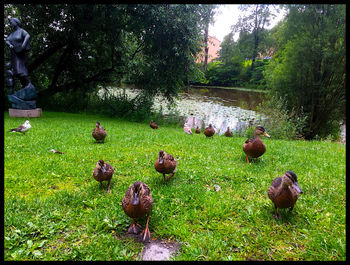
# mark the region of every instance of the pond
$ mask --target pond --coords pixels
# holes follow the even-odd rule
[[[229,126],[233,133],[242,133],[249,123],[253,121],[257,122],[265,120],[264,116],[259,114],[256,110],[258,105],[263,99],[264,93],[232,89],[218,88],[212,88],[206,87],[204,88],[190,87],[186,92],[180,93],[173,106],[169,109],[169,102],[165,99],[159,96],[155,98],[154,110],[161,111],[163,115],[176,114],[185,118],[187,125],[193,128],[199,127],[202,128],[206,127],[211,123],[219,135],[223,134]],[[109,92],[114,94],[125,93],[128,98],[133,98],[139,94],[140,90],[129,85],[124,85],[120,87],[111,87],[107,88]],[[102,88],[99,93],[104,93]]]
[[[167,100],[161,97],[155,97],[154,109],[163,113],[163,115],[176,114],[185,118],[185,122],[192,128],[198,127],[203,128],[207,126],[211,123],[219,135],[223,134],[229,126],[234,133],[240,133],[241,135],[253,120],[255,124],[264,124],[265,117],[257,112],[258,105],[263,101],[265,93],[262,91],[257,92],[241,88],[234,89],[230,88],[214,87],[189,87],[186,92],[180,93],[173,107],[169,108]],[[123,85],[119,87],[110,87],[106,88],[111,94],[125,93],[127,97],[132,98],[139,94],[140,90],[131,85]],[[341,141],[346,144],[346,126],[345,123],[341,125]],[[100,89],[99,93],[103,94],[103,89]]]

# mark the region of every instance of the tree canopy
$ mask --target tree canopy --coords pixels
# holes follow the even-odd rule
[[[303,136],[309,139],[318,136],[325,137],[333,131],[339,129],[339,122],[345,120],[345,79],[346,75],[345,66],[346,61],[345,46],[345,5],[320,5],[288,5],[289,12],[284,23],[277,32],[280,49],[266,71],[267,84],[275,98],[279,98],[284,101],[284,108],[298,117],[306,116],[306,124],[302,129]]]
[[[47,100],[53,95],[59,92],[81,91],[83,95],[97,89],[97,85],[120,81],[126,78],[134,81],[149,94],[159,93],[171,100],[177,93],[186,78],[194,69],[195,65],[194,61],[202,42],[202,37],[200,33],[203,27],[201,16],[203,5],[172,5],[168,4],[154,5],[85,4],[17,4],[13,5],[5,5],[5,38],[11,31],[7,21],[9,17],[17,17],[22,21],[22,26],[31,36],[31,44],[30,59],[28,68],[32,82],[38,88],[38,100]],[[5,60],[9,60],[9,51],[5,48]]]

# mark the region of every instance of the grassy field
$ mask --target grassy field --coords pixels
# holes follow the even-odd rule
[[[32,129],[24,135],[8,131],[24,122],[26,118],[9,118],[8,112],[4,112],[4,250],[5,260],[138,260],[144,245],[125,235],[131,221],[121,209],[121,202],[129,185],[138,180],[147,183],[150,187],[154,202],[149,224],[152,238],[179,242],[181,246],[174,260],[345,260],[346,253],[345,218],[346,189],[345,182],[345,146],[339,143],[314,141],[286,141],[263,138],[268,150],[257,162],[247,164],[242,148],[245,138],[217,136],[207,140],[204,135],[186,135],[180,127],[160,125],[159,130],[152,130],[147,123],[136,123],[94,115],[59,113],[44,111],[42,118],[30,118]],[[274,208],[266,193],[273,179],[283,174],[287,169],[297,173],[299,185],[303,191],[291,213],[284,209],[279,210],[281,220],[273,219]],[[178,159],[178,167],[175,176],[168,182],[163,182],[163,176],[155,171],[154,163],[161,148]],[[106,192],[92,176],[93,169],[100,158],[114,166],[115,172],[112,179],[111,193]],[[96,122],[100,121],[108,133],[105,144],[96,144],[91,134]],[[61,155],[48,152],[51,148],[65,152]],[[147,218],[143,218],[138,222],[144,227]],[[222,189],[214,191],[213,185],[219,185]]]

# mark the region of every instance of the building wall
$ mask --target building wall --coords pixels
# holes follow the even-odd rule
[[[208,36],[208,63],[212,61],[214,59],[218,57],[219,57],[220,53],[219,54],[221,47],[221,41],[220,41],[214,37],[210,36]],[[204,47],[198,57],[197,62],[204,62]]]

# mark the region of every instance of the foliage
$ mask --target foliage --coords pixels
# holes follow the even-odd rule
[[[113,82],[118,82],[123,79],[130,79],[138,81],[149,94],[160,93],[170,99],[175,96],[186,78],[195,68],[194,58],[200,49],[201,38],[200,33],[202,26],[201,15],[202,5],[172,5],[168,4],[156,5],[86,4],[75,5],[70,4],[17,4],[5,6],[5,38],[11,31],[7,21],[7,17],[16,16],[21,20],[23,27],[31,36],[31,44],[30,63],[28,67],[32,81],[38,90],[38,105],[50,99],[51,96],[61,92],[63,96],[67,93],[79,93],[85,95],[96,90],[98,86]],[[10,59],[6,48],[5,59]]]
[[[182,245],[175,260],[346,260],[346,179],[345,146],[334,142],[277,140],[269,130],[270,138],[263,138],[267,152],[255,162],[247,164],[242,148],[245,137],[228,137],[215,135],[209,140],[202,134],[186,135],[181,127],[160,126],[158,130],[152,130],[147,123],[134,123],[116,118],[99,115],[82,115],[46,111],[42,118],[29,118],[33,128],[24,135],[7,132],[23,122],[24,118],[9,118],[7,111],[4,115],[4,260],[74,260],[78,261],[85,260],[139,260],[144,245],[125,235],[131,221],[121,209],[121,201],[129,185],[137,180],[146,182],[150,187],[154,202],[149,224],[152,238],[177,241]],[[273,179],[283,174],[287,169],[297,173],[299,184],[303,191],[291,213],[288,209],[279,211],[280,221],[273,218],[274,208],[266,193]],[[179,162],[176,174],[169,182],[165,183],[161,174],[156,172],[153,165],[160,148],[175,156]],[[91,175],[98,159],[103,159],[115,168],[111,184],[111,194],[107,193],[105,182],[102,190]],[[108,131],[105,144],[96,144],[91,134],[97,120]],[[52,148],[65,153],[61,155],[47,151]],[[147,219],[142,217],[138,222],[144,227]],[[214,191],[215,184],[222,188],[218,191]]]
[[[208,65],[208,69],[206,73],[206,79],[208,80],[210,85],[221,86],[240,86],[239,79],[237,78],[240,72],[240,62],[236,60],[234,57],[231,61],[225,64],[219,61],[217,62],[210,62]]]
[[[265,74],[267,83],[272,90],[272,96],[285,98],[283,106],[287,113],[295,112],[298,117],[308,116],[307,121],[301,132],[305,138],[310,139],[316,136],[324,137],[337,130],[341,121],[345,119],[345,12],[345,5],[289,5],[290,10],[284,26],[279,33],[283,36],[281,40],[286,40],[283,50],[280,50],[276,57],[270,64]],[[288,38],[283,35],[288,34]]]
[[[268,95],[264,101],[258,106],[259,113],[263,113],[267,118],[265,126],[268,131],[272,135],[277,139],[294,139],[294,140],[303,138],[302,131],[306,124],[307,115],[303,113],[303,115],[298,115],[294,112],[287,112],[284,108],[285,98],[278,98]]]
[[[252,59],[252,63],[251,68],[253,69],[255,65],[255,59],[258,54],[258,48],[261,41],[264,37],[265,33],[265,27],[269,25],[272,17],[276,16],[273,11],[274,10],[278,12],[280,10],[274,5],[265,4],[249,5],[244,4],[239,7],[241,11],[245,12],[246,15],[240,16],[238,22],[231,28],[235,32],[240,32],[240,39],[244,39],[243,36],[253,37],[249,42],[250,45],[252,45],[252,53],[247,57]]]

